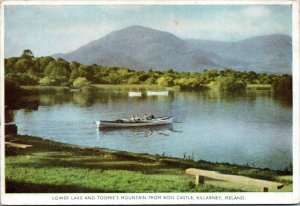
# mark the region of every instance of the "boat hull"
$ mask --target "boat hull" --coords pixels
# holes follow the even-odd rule
[[[138,127],[145,127],[161,125],[171,124],[172,122],[173,117],[164,117],[162,118],[158,118],[151,120],[144,120],[137,122],[121,122],[107,121],[99,120],[101,121],[96,121],[97,127],[102,128],[119,128]]]

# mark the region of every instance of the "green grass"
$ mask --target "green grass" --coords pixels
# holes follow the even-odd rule
[[[144,89],[165,89],[165,87],[160,86],[156,84],[124,84],[94,84],[91,86],[97,87],[95,88],[106,89],[137,89],[135,90]]]
[[[271,90],[271,84],[247,84],[247,89],[258,90]]]
[[[148,192],[253,192],[261,191],[259,188],[209,179],[202,185],[196,187],[194,183],[194,177],[185,175],[185,169],[192,167],[214,170],[224,173],[242,175],[281,182],[285,184],[284,188],[277,191],[292,191],[292,178],[291,174],[278,171],[264,170],[260,169],[222,163],[218,164],[201,161],[198,162],[176,158],[162,157],[157,155],[141,154],[96,148],[82,147],[78,147],[73,145],[65,144],[30,136],[7,136],[5,141],[11,141],[19,143],[24,143],[34,145],[28,149],[6,148],[5,168],[6,188],[7,192],[27,193],[34,192],[36,193],[49,192],[120,192],[124,193],[131,192],[131,193]]]

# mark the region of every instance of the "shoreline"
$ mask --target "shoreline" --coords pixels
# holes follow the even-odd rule
[[[161,86],[156,84],[93,84],[89,87],[96,89],[110,89],[139,90],[151,89],[154,90],[162,90],[177,91],[181,90],[178,86],[168,87]],[[38,91],[48,92],[51,91],[58,91],[56,92],[63,91],[69,91],[76,88],[71,87],[61,86],[42,86],[38,85],[32,86],[27,86],[21,85],[21,88],[26,91],[33,91],[31,92]],[[272,91],[271,84],[247,84],[246,89],[247,90],[261,90]],[[203,88],[205,88],[210,89],[208,88],[213,88],[215,87],[210,84],[202,84]],[[200,89],[199,91],[203,91],[203,89],[202,90]],[[182,90],[186,91],[185,89]]]
[[[29,135],[11,134],[5,136],[9,138],[9,139],[13,137],[13,138],[18,137],[16,141],[20,141],[19,137],[22,138],[22,137],[37,138],[37,140],[41,142],[45,141],[49,141],[55,144],[65,145],[65,146],[74,148],[83,149],[89,149],[102,150],[106,152],[117,153],[126,153],[129,155],[139,156],[144,155],[155,158],[162,158],[171,159],[175,161],[182,161],[193,162],[194,164],[199,163],[201,163],[209,165],[226,165],[230,167],[236,167],[253,169],[264,170],[274,172],[279,174],[283,174],[292,175],[292,171],[284,169],[274,169],[266,167],[265,168],[261,167],[251,166],[247,164],[238,164],[227,162],[214,162],[201,159],[196,160],[187,155],[187,157],[182,157],[170,156],[162,154],[155,154],[139,152],[132,152],[124,150],[113,149],[104,147],[100,147],[86,146],[69,143],[62,142],[47,138]],[[21,140],[22,144],[27,144],[27,142],[26,141],[22,141]]]
[[[31,147],[24,149],[10,147],[6,149],[6,170],[7,192],[51,192],[55,191],[60,192],[199,192],[258,191],[257,188],[212,180],[207,180],[208,183],[201,187],[197,187],[193,186],[194,178],[190,177],[185,174],[185,169],[190,168],[197,168],[216,171],[226,174],[232,174],[246,176],[254,178],[275,181],[284,183],[285,187],[277,192],[292,191],[292,172],[257,168],[226,163],[214,163],[201,160],[197,161],[173,157],[168,157],[143,153],[134,153],[103,148],[79,146],[31,136],[23,135],[7,135],[4,140],[16,143],[32,145]],[[115,180],[112,185],[110,179],[105,179],[103,185],[94,185],[94,181],[98,181],[97,175],[94,175],[100,171],[101,176],[113,176],[113,179],[126,179],[119,182]],[[86,174],[86,185],[82,187],[78,178],[72,179],[71,177],[76,176],[80,176]],[[153,185],[157,180],[166,182],[160,186]],[[175,184],[181,185],[178,188],[169,182],[172,180]],[[46,180],[43,179],[44,173],[48,173]],[[65,178],[69,179],[71,178],[70,182],[65,183]],[[20,173],[15,177],[16,170]],[[145,184],[149,187],[141,186]],[[106,183],[107,180],[110,184]]]

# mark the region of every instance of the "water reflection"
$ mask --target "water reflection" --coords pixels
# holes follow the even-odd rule
[[[170,134],[165,131],[173,131],[173,125],[171,124],[167,124],[165,125],[159,125],[144,127],[134,127],[116,128],[118,127],[112,128],[98,128],[98,135],[113,135],[113,133],[120,134],[120,132],[130,133],[130,135],[134,136],[138,136],[149,137],[155,134],[166,136],[170,136],[168,135]]]
[[[293,98],[291,96],[287,95],[279,95],[273,94],[272,96],[274,100],[275,100],[281,104],[282,106],[290,108],[288,107],[292,107],[293,103]]]
[[[184,99],[188,101],[219,101],[223,102],[228,103],[239,101],[248,102],[255,102],[257,98],[263,97],[266,98],[266,97],[271,98],[275,100],[283,106],[290,107],[292,106],[292,99],[289,97],[275,95],[270,91],[265,91],[261,90],[253,91],[251,90],[246,92],[240,93],[228,93],[220,92],[216,90],[207,90],[200,92],[195,91],[193,92],[170,92],[168,96],[147,96],[143,95],[142,97],[128,97],[128,91],[124,90],[100,89],[99,90],[86,92],[78,91],[80,92],[58,92],[54,94],[47,94],[33,95],[21,97],[23,108],[33,109],[31,107],[37,108],[38,105],[45,106],[57,105],[61,105],[67,103],[75,103],[76,105],[85,107],[88,106],[92,106],[96,104],[100,104],[105,105],[112,103],[117,103],[130,101],[133,102],[142,102],[149,101],[153,102],[162,101],[167,101],[170,103],[177,99]]]

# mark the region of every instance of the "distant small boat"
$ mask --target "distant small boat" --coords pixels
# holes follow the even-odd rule
[[[151,91],[147,91],[147,96],[168,96],[169,92],[170,91],[161,91],[157,92]]]
[[[127,94],[131,97],[141,97],[142,95],[142,93],[140,92],[130,92]]]
[[[109,121],[105,120],[96,121],[97,127],[102,128],[118,128],[137,127],[155,126],[160,125],[171,124],[172,122],[173,116],[168,116],[164,117],[161,117],[148,120],[144,119],[139,120],[135,121],[131,121],[128,119],[122,119],[113,121]]]

